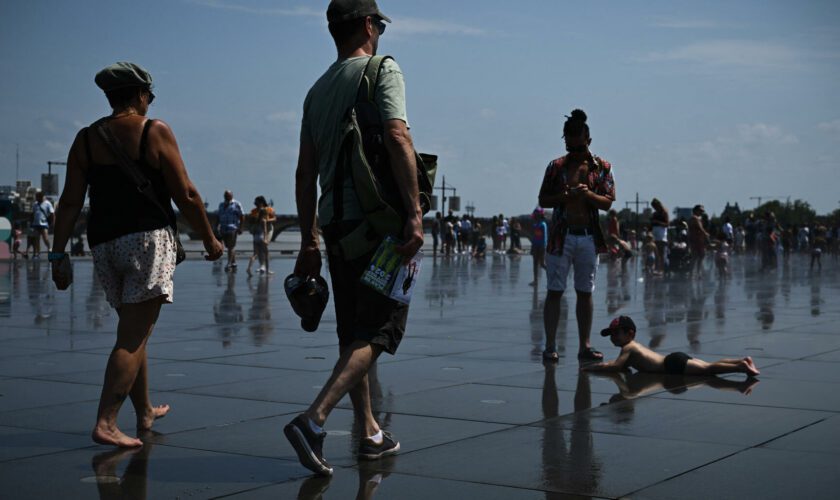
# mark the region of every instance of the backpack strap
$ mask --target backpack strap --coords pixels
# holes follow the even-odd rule
[[[356,102],[374,102],[376,86],[384,61],[388,59],[394,60],[392,56],[384,55],[371,56],[366,65],[360,81]]]

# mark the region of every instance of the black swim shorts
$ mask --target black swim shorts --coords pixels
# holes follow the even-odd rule
[[[361,283],[361,276],[368,267],[376,249],[367,254],[348,262],[334,252],[339,240],[358,226],[359,221],[344,221],[323,227],[324,238],[328,249],[328,258],[333,298],[335,305],[339,345],[343,348],[358,339],[381,346],[386,353],[394,354],[405,332],[408,309],[408,305],[393,300]]]
[[[682,352],[676,352],[665,356],[664,363],[665,372],[671,374],[684,374],[688,360],[692,359],[692,357]]]

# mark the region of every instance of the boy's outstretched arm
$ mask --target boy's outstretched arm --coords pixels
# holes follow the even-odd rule
[[[618,372],[624,370],[631,354],[630,350],[622,349],[621,353],[614,361],[604,362],[588,365],[581,367],[581,371],[610,372]]]

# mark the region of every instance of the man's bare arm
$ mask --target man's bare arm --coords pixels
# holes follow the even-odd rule
[[[317,180],[318,176],[316,147],[309,140],[301,139],[296,175],[295,192],[299,223],[301,232],[301,246],[295,268],[295,274],[303,276],[315,276],[320,274],[321,262],[316,216],[317,204]],[[343,189],[343,186],[333,186],[333,189]]]
[[[395,249],[408,260],[419,250],[423,243],[422,214],[419,202],[419,191],[416,173],[417,165],[411,136],[405,122],[398,119],[385,120],[384,127],[384,134],[385,146],[388,153],[393,173],[398,185],[407,215],[407,219],[403,236],[404,240],[402,246]]]

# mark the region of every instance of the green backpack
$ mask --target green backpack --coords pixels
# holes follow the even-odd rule
[[[384,128],[374,98],[378,79],[383,62],[391,56],[372,56],[366,65],[359,87],[355,104],[348,111],[343,123],[341,144],[333,187],[334,222],[341,220],[343,203],[342,196],[345,176],[350,178],[365,218],[361,225],[340,241],[341,255],[345,260],[352,260],[374,250],[385,236],[401,237],[407,216],[399,189],[392,172],[388,154],[384,144]],[[420,203],[423,215],[430,210],[437,164],[437,156],[415,152]]]

